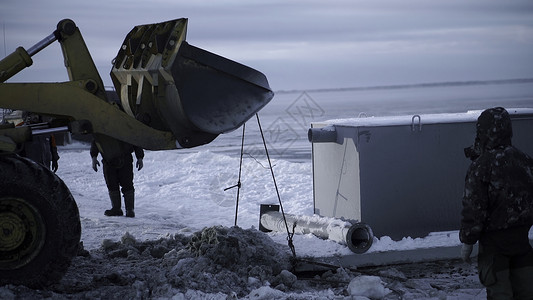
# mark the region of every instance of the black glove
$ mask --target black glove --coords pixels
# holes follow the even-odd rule
[[[99,171],[98,170],[97,166],[100,166],[100,164],[97,159],[97,157],[92,157],[92,167],[95,172]]]

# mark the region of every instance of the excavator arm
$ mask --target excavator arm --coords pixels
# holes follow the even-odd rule
[[[54,32],[28,50],[20,47],[0,62],[0,108],[23,110],[54,117],[49,128],[35,130],[30,127],[16,127],[12,124],[0,124],[0,286],[7,284],[22,284],[38,288],[59,281],[69,266],[71,259],[77,254],[81,235],[81,225],[77,206],[70,191],[59,177],[44,166],[12,154],[18,151],[23,142],[30,140],[33,135],[64,131],[92,134],[103,158],[110,160],[121,154],[126,143],[152,150],[161,150],[193,147],[211,142],[218,135],[238,128],[272,99],[273,94],[264,75],[253,69],[188,44],[185,40],[187,19],[180,19],[134,27],[123,42],[113,63],[111,77],[120,100],[116,102],[110,99],[78,28],[73,21],[67,19],[59,22]],[[32,65],[32,56],[56,40],[61,44],[69,81],[60,83],[4,83],[11,77]]]
[[[86,90],[87,80],[59,83],[18,83],[0,84],[0,94],[3,98],[1,103],[2,107],[15,108],[21,110],[35,112],[45,115],[52,115],[69,120],[66,126],[70,132],[84,134],[92,133],[101,134],[150,150],[162,150],[177,149],[176,140],[171,132],[154,129],[133,118],[120,109],[117,105],[105,101]],[[57,101],[63,97],[66,101]],[[28,102],[27,99],[34,99]]]
[[[125,38],[113,63],[111,78],[120,99],[118,104],[107,99],[104,85],[78,28],[72,20],[66,19],[59,22],[55,31],[27,51],[21,47],[0,62],[0,108],[24,110],[60,118],[70,131],[76,133],[92,133],[104,157],[111,157],[120,152],[121,143],[127,143],[151,150],[161,150],[193,147],[209,143],[220,134],[237,129],[272,99],[273,94],[264,75],[253,69],[191,45],[185,42],[188,19],[178,19],[160,23],[136,26]],[[33,63],[31,57],[56,40],[60,42],[70,82],[60,83],[3,83],[8,79]],[[14,132],[3,132],[0,128],[0,149],[10,149],[28,133],[23,132],[15,138]]]

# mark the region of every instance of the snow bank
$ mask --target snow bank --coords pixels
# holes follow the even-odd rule
[[[316,123],[323,124],[327,124],[341,126],[364,127],[381,126],[387,126],[408,125],[421,123],[422,124],[460,123],[461,122],[475,122],[483,110],[471,110],[464,113],[443,113],[431,114],[391,116],[373,117],[360,117],[356,118],[334,119]],[[533,108],[506,108],[511,115],[518,114],[533,114]],[[331,127],[325,130],[332,130]]]

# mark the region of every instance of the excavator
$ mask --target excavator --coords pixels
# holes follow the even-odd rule
[[[51,34],[27,50],[20,47],[0,61],[0,108],[30,112],[51,118],[45,127],[15,126],[10,123],[0,124],[0,285],[11,284],[42,287],[58,282],[64,275],[80,248],[81,225],[78,208],[74,198],[65,183],[51,170],[18,155],[25,142],[39,135],[67,132],[82,135],[91,135],[105,160],[112,159],[128,144],[155,151],[195,147],[209,143],[219,135],[237,129],[266,105],[274,96],[265,75],[254,69],[186,43],[188,18],[182,18],[159,23],[135,26],[127,35],[112,63],[110,74],[118,100],[111,100],[75,21],[68,19],[61,20]],[[32,56],[56,41],[60,43],[69,81],[57,83],[6,83],[6,81],[33,64]]]

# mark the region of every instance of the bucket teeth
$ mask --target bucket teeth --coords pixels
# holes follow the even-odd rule
[[[237,129],[270,101],[274,97],[264,73],[186,43],[187,19],[183,18],[160,23],[135,26],[126,37],[114,61],[111,76],[122,105],[125,111],[132,116],[149,120],[148,125],[159,130],[172,132],[180,146],[187,148],[209,143],[220,134]]]

